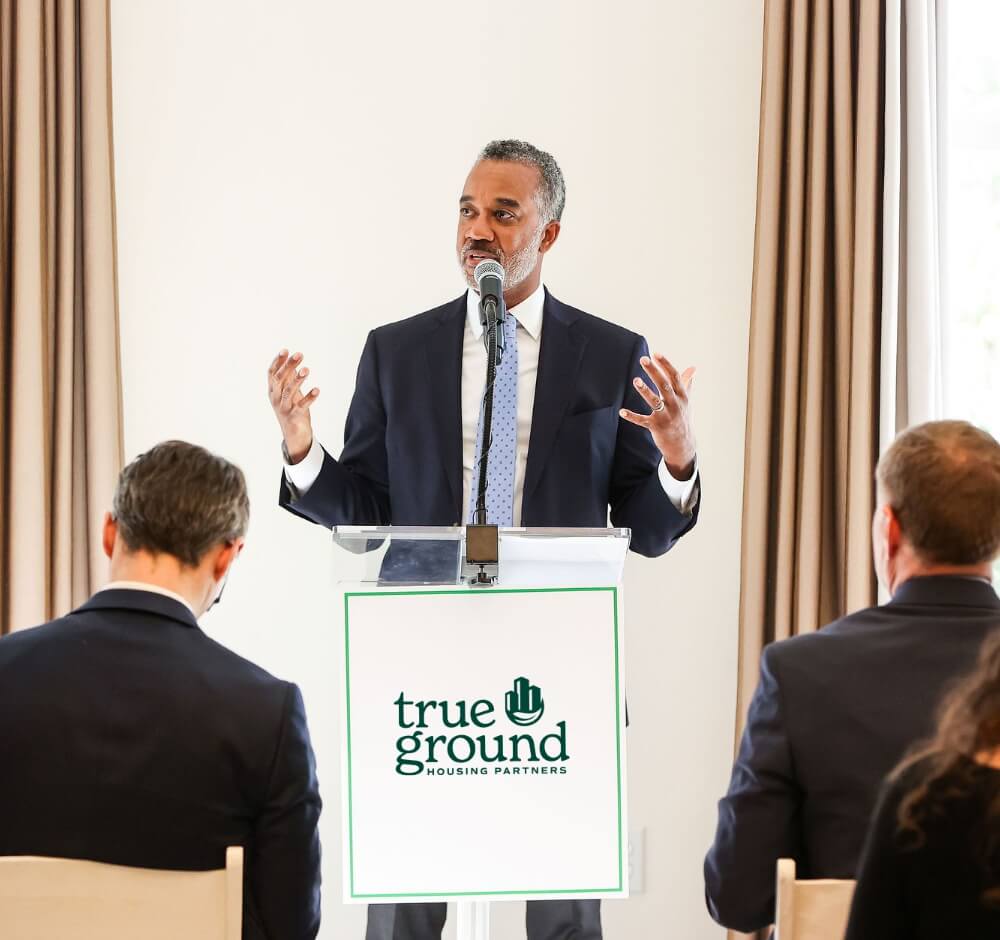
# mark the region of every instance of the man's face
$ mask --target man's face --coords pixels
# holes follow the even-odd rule
[[[457,240],[458,259],[469,287],[476,287],[473,271],[482,260],[497,260],[505,270],[504,292],[517,286],[534,272],[558,231],[558,223],[543,224],[535,197],[541,180],[538,168],[514,162],[486,160],[477,163],[467,178],[460,201]],[[546,238],[546,233],[554,227],[551,237]]]

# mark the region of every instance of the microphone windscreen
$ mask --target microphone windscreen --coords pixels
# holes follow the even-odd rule
[[[502,286],[505,274],[503,267],[498,262],[491,260],[484,260],[478,263],[474,271],[474,276],[477,286],[481,288],[483,278],[490,276],[498,278]]]

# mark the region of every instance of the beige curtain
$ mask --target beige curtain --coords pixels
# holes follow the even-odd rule
[[[100,545],[100,526],[122,459],[121,381],[119,365],[111,122],[109,0],[0,0],[0,298],[0,380],[4,392],[0,417],[0,633],[27,626],[64,612],[85,598],[105,574]]]
[[[881,271],[882,71],[883,3],[875,0],[766,0],[745,466],[737,732],[757,682],[760,650],[770,641],[813,630],[848,611],[873,603],[876,594],[869,547],[878,426],[878,344]]]

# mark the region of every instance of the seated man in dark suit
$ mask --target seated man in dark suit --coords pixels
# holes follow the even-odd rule
[[[706,896],[711,915],[722,925],[744,932],[763,928],[774,921],[776,859],[794,857],[801,878],[853,878],[880,783],[911,745],[932,733],[935,710],[945,688],[973,666],[984,638],[1000,625],[1000,600],[991,584],[991,563],[1000,549],[1000,446],[989,434],[961,421],[927,423],[900,434],[877,467],[878,498],[873,523],[874,557],[879,580],[892,596],[889,603],[846,616],[817,632],[772,644],[763,653],[759,685],[753,698],[728,793],[720,802],[717,835],[705,862]]]
[[[295,685],[279,680],[205,636],[196,620],[218,600],[231,565],[242,548],[250,510],[244,478],[239,468],[193,445],[177,441],[159,444],[123,470],[104,529],[104,548],[111,561],[111,583],[66,617],[0,638],[0,855],[47,855],[163,869],[207,870],[224,867],[226,846],[245,847],[244,938],[315,938],[319,924],[320,853],[317,826],[321,803],[301,695]]]

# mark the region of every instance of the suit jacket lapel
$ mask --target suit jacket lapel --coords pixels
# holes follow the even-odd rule
[[[435,436],[431,443],[439,457],[451,491],[452,505],[459,511],[455,521],[462,521],[464,515],[461,508],[462,490],[462,447],[461,376],[467,295],[463,294],[458,300],[444,307],[434,326],[428,333],[424,347],[428,380],[412,392],[416,395],[422,393],[427,397],[420,407],[429,417]]]
[[[539,481],[555,442],[559,426],[566,412],[577,384],[577,378],[587,341],[573,326],[576,317],[571,310],[551,296],[546,289],[540,351],[523,494],[522,512]]]

